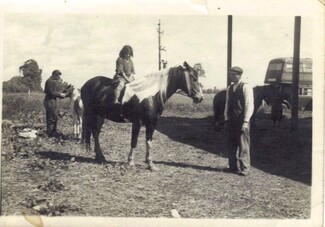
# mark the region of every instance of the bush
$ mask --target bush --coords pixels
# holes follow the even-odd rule
[[[18,93],[23,92],[27,93],[29,90],[29,89],[25,82],[24,78],[17,76],[12,78],[8,81],[3,82],[3,92],[6,93]]]
[[[32,93],[29,97],[29,95],[25,93],[9,94],[4,93],[2,103],[3,106],[2,111],[2,118],[9,120],[18,121],[22,123],[30,123],[34,122],[35,123],[39,122],[39,123],[43,122],[44,111],[44,107],[43,103],[44,95],[40,93]]]

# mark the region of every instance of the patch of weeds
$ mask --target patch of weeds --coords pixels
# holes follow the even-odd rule
[[[56,192],[61,191],[65,189],[65,187],[62,182],[58,180],[55,178],[49,178],[49,180],[47,182],[43,184],[38,186],[37,188],[41,190],[46,191]]]
[[[27,167],[31,169],[31,171],[43,170],[49,163],[48,159],[47,161],[45,160],[41,160],[37,158],[33,157],[35,158],[33,158],[31,163],[27,164]]]
[[[30,196],[24,199],[26,200],[20,204],[24,205],[24,206],[37,212],[41,215],[54,216],[61,216],[61,215],[70,211],[77,212],[81,212],[83,208],[80,208],[74,205],[68,204],[66,199],[65,199],[61,201],[54,201],[53,197],[51,202],[47,200],[49,199],[38,199],[33,196]]]
[[[104,165],[104,168],[102,168],[101,173],[102,176],[105,177],[109,177],[115,174],[121,174],[119,175],[124,176],[128,171],[130,167],[124,164],[115,164],[113,165]]]

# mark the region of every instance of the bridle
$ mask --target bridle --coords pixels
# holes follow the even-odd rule
[[[184,95],[186,94],[179,93],[179,94],[190,97],[194,96],[193,91],[193,87],[191,82],[190,73],[186,70],[184,70],[184,74],[186,83],[187,91],[188,89],[188,94]]]

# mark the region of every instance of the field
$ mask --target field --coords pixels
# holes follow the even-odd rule
[[[60,131],[67,135],[68,140],[55,140],[44,135],[45,124],[42,94],[33,94],[29,97],[25,94],[4,94],[3,101],[2,146],[2,215],[39,214],[50,216],[94,216],[117,217],[160,217],[205,218],[306,219],[310,218],[311,206],[311,165],[312,143],[312,112],[299,112],[299,129],[295,131],[290,130],[290,112],[285,113],[286,118],[280,128],[273,128],[268,108],[262,108],[258,115],[255,129],[251,131],[251,154],[252,170],[251,175],[244,177],[222,171],[228,167],[226,144],[226,136],[224,131],[214,131],[212,105],[213,95],[207,95],[202,103],[194,105],[190,99],[176,94],[169,100],[158,124],[157,130],[154,134],[153,149],[153,160],[160,171],[150,172],[144,162],[145,154],[144,127],[140,132],[139,141],[135,156],[136,169],[126,167],[127,156],[130,148],[131,124],[118,124],[106,121],[103,127],[100,138],[102,149],[108,163],[103,165],[94,162],[94,152],[87,153],[82,145],[73,139],[72,119],[68,111],[68,100],[60,101],[61,112],[58,127]],[[38,138],[29,140],[19,137],[18,133],[26,127],[38,130]]]

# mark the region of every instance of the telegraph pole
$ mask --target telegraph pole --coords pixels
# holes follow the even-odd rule
[[[227,85],[228,87],[231,83],[229,76],[229,70],[232,65],[232,28],[233,20],[232,15],[228,15],[228,28],[227,51]]]
[[[158,32],[158,62],[159,70],[161,70],[161,62],[162,64],[161,55],[161,51],[166,51],[165,47],[162,47],[161,44],[161,34],[165,33],[164,32],[160,30],[160,20],[159,20],[157,32]]]
[[[300,57],[300,45],[301,25],[301,19],[300,15],[295,17],[294,36],[294,43],[293,64],[293,72],[292,79],[291,98],[292,102],[291,117],[291,126],[293,130],[297,130],[298,128],[298,112],[299,98],[298,94],[299,84],[299,77]]]

